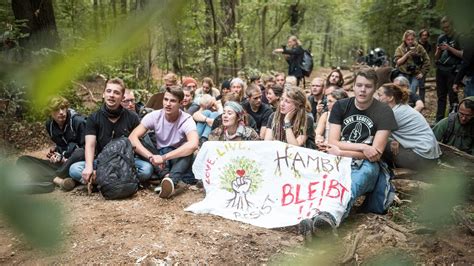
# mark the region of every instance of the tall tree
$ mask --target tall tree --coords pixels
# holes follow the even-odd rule
[[[29,34],[29,37],[22,39],[20,44],[33,49],[38,48],[49,48],[54,49],[58,47],[60,42],[57,30],[53,5],[51,0],[12,0],[12,9],[16,20],[26,20],[26,27],[21,28],[21,32]]]

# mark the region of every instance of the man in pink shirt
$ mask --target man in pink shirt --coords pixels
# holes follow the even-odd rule
[[[174,192],[174,188],[177,182],[181,181],[184,175],[190,172],[193,158],[193,153],[198,147],[198,136],[195,123],[191,116],[180,109],[184,94],[182,89],[178,86],[172,86],[166,88],[163,100],[163,109],[154,111],[146,115],[132,132],[129,138],[135,148],[135,152],[145,158],[147,158],[152,165],[159,167],[161,175],[164,175],[161,185],[161,190],[159,196],[162,198],[170,198]],[[147,130],[154,130],[156,137],[156,144],[159,154],[154,154],[142,145],[139,139],[146,134]]]

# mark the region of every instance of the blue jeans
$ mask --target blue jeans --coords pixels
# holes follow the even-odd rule
[[[411,94],[415,94],[417,93],[417,89],[419,85],[419,81],[416,77],[416,75],[401,74],[408,79],[409,83],[409,90],[413,93]]]
[[[198,122],[196,126],[197,128],[198,135],[200,138],[203,137],[208,138],[209,135],[212,129],[213,128],[206,123],[204,122]],[[201,113],[205,116],[209,118],[214,119],[219,115],[218,112],[213,112],[209,110],[205,110]]]
[[[474,96],[474,76],[467,76],[466,79],[464,91],[464,97]]]
[[[149,179],[153,172],[153,166],[148,162],[135,158],[135,166],[137,169],[137,177],[140,181],[144,181]],[[70,167],[69,172],[69,176],[75,180],[83,184],[85,184],[84,180],[82,178],[82,173],[85,167],[85,161],[81,161],[76,163],[75,163]],[[93,169],[95,170],[97,166],[97,160],[94,160],[93,165]]]
[[[347,206],[345,214],[343,216],[343,220],[347,217],[356,199],[360,196],[373,191],[376,185],[380,170],[378,162],[371,162],[367,160],[363,160],[362,166],[358,167],[353,164],[352,166],[351,179],[351,198]]]
[[[166,165],[164,170],[160,170],[164,173],[158,176],[163,177],[168,173],[174,184],[180,181],[190,184],[194,184],[196,181],[192,172],[193,154],[183,157],[172,159],[166,161]],[[166,154],[175,149],[177,149],[173,147],[166,147],[159,149],[159,154],[162,155]]]

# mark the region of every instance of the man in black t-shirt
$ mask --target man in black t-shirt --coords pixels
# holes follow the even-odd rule
[[[313,118],[315,124],[317,125],[319,118],[324,111],[327,111],[327,101],[326,97],[324,93],[324,83],[325,83],[324,79],[320,78],[321,77],[317,77],[312,80],[310,84],[311,88],[311,95],[307,98],[310,103],[311,107],[311,111]]]
[[[122,107],[121,103],[124,97],[125,89],[125,84],[121,79],[115,78],[107,81],[103,94],[104,103],[99,110],[89,116],[86,123],[85,138],[85,161],[79,162],[72,165],[69,172],[70,176],[77,181],[86,184],[90,182],[95,168],[95,161],[94,159],[111,140],[123,136],[128,136],[140,122],[137,114]],[[135,164],[137,168],[137,177],[141,180],[147,180],[151,175],[153,171],[152,165],[145,161],[135,158]]]
[[[264,139],[265,135],[265,131],[267,128],[268,119],[273,112],[270,106],[266,104],[262,103],[261,99],[262,95],[261,89],[257,86],[252,84],[247,88],[246,93],[248,101],[242,104],[243,108],[249,115],[253,117],[256,123],[257,127],[257,133],[259,133],[261,139]]]
[[[447,96],[449,96],[450,107],[452,108],[454,104],[459,102],[457,95],[452,89],[458,66],[461,62],[462,54],[459,41],[459,37],[453,29],[450,21],[447,17],[443,17],[441,21],[441,27],[445,34],[440,35],[438,39],[435,54],[436,68],[437,66],[436,75],[437,103],[436,122],[438,122],[445,117],[447,101]]]
[[[373,68],[360,71],[356,76],[353,89],[355,97],[343,99],[336,102],[332,109],[329,120],[330,125],[329,144],[321,144],[319,148],[333,155],[353,158],[351,177],[351,198],[347,206],[346,212],[343,218],[347,216],[357,197],[367,194],[364,204],[365,210],[382,214],[388,207],[386,202],[391,202],[387,198],[390,185],[381,168],[379,163],[391,131],[398,128],[392,109],[387,105],[376,100],[372,97],[376,91],[377,76]],[[305,220],[301,223],[302,231],[305,235],[328,225],[334,228],[338,226],[337,222],[333,215],[323,211],[310,220]]]

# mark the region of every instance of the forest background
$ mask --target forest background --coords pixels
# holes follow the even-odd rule
[[[272,50],[286,43],[288,36],[297,34],[305,49],[311,49],[316,67],[348,67],[356,60],[358,48],[365,52],[380,46],[391,56],[400,43],[403,32],[407,29],[419,30],[425,28],[430,30],[432,44],[441,32],[439,24],[440,18],[450,12],[458,14],[463,11],[461,2],[440,0],[396,1],[391,0],[323,1],[231,0],[151,1],[143,0],[9,0],[0,2],[0,32],[4,43],[0,65],[0,99],[11,99],[10,113],[20,112],[14,108],[26,100],[24,91],[30,94],[40,107],[47,97],[58,92],[68,95],[76,109],[83,109],[79,100],[74,101],[73,84],[70,80],[88,80],[102,73],[105,77],[122,77],[129,87],[138,91],[140,95],[154,93],[161,84],[152,78],[153,66],[165,73],[171,71],[181,76],[192,76],[200,79],[208,75],[218,83],[229,77],[266,73],[273,71],[286,71],[287,65],[282,56],[272,54]],[[25,116],[34,120],[42,119],[38,112],[30,112]],[[5,43],[8,39],[11,43],[9,48]]]

